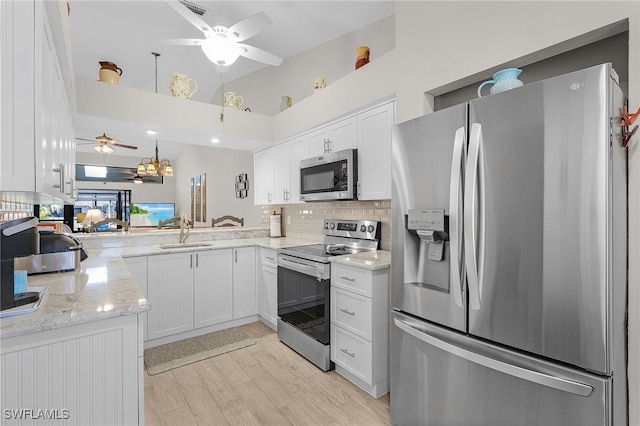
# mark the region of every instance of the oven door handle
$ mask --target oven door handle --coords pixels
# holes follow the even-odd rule
[[[298,272],[315,277],[319,279],[321,278],[322,271],[319,270],[316,266],[308,265],[304,263],[295,261],[288,258],[278,257],[278,265],[294,271]]]

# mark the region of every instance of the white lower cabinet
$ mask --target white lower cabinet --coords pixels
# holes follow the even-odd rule
[[[147,313],[147,329],[145,339],[149,341],[188,332],[194,335],[201,334],[197,330],[258,315],[256,287],[255,246],[228,249],[207,250],[156,255],[148,256],[147,263],[146,295],[152,309]],[[141,276],[140,271],[136,274],[132,266],[133,276]],[[178,338],[193,337],[190,335],[183,335]],[[153,344],[168,343],[163,340]],[[228,326],[236,326],[233,322]]]
[[[151,340],[191,330],[194,324],[193,311],[194,286],[193,281],[193,252],[157,255],[148,257],[148,300],[152,306],[148,314],[147,338]]]
[[[250,247],[233,248],[233,318],[236,319],[258,314],[257,304],[256,281],[255,258],[255,246]]]
[[[336,365],[336,371],[376,398],[389,391],[389,268],[370,270],[341,264],[333,263],[331,273],[331,359]]]
[[[195,252],[194,295],[194,329],[233,320],[233,266],[231,262],[232,251],[230,249]]]
[[[277,327],[277,254],[276,250],[264,248],[259,248],[257,262],[257,276],[256,283],[258,288],[259,314],[261,321],[275,330]]]
[[[138,315],[134,314],[3,339],[0,348],[0,376],[2,380],[2,391],[0,395],[0,405],[3,409],[3,424],[127,425],[144,424],[144,386],[144,369],[142,361],[141,335],[138,328]]]

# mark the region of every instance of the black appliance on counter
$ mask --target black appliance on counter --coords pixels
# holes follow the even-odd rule
[[[0,223],[0,300],[1,310],[8,309],[34,302],[39,299],[39,293],[35,292],[29,292],[14,295],[14,260],[16,257],[27,256],[39,253],[39,245],[40,241],[37,227],[38,219],[34,217],[28,217]]]
[[[279,339],[325,372],[334,368],[330,358],[330,267],[329,257],[335,255],[352,254],[365,251],[374,251],[379,248],[380,236],[380,223],[373,221],[339,220],[325,220],[323,228],[324,240],[323,244],[291,247],[278,250],[277,300],[278,308],[278,318],[277,333]]]

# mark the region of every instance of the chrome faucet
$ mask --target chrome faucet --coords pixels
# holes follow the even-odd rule
[[[180,233],[179,242],[180,244],[184,243],[187,239],[189,235],[189,231],[188,218],[186,213],[182,213],[184,214],[181,216],[180,225]]]

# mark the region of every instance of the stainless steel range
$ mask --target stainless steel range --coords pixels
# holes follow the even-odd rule
[[[351,254],[367,251],[374,251],[379,248],[380,234],[380,223],[372,221],[340,220],[326,219],[323,226],[324,243],[315,245],[298,246],[278,250],[278,338],[324,371],[333,370],[333,364],[330,360],[330,257],[336,255]]]

